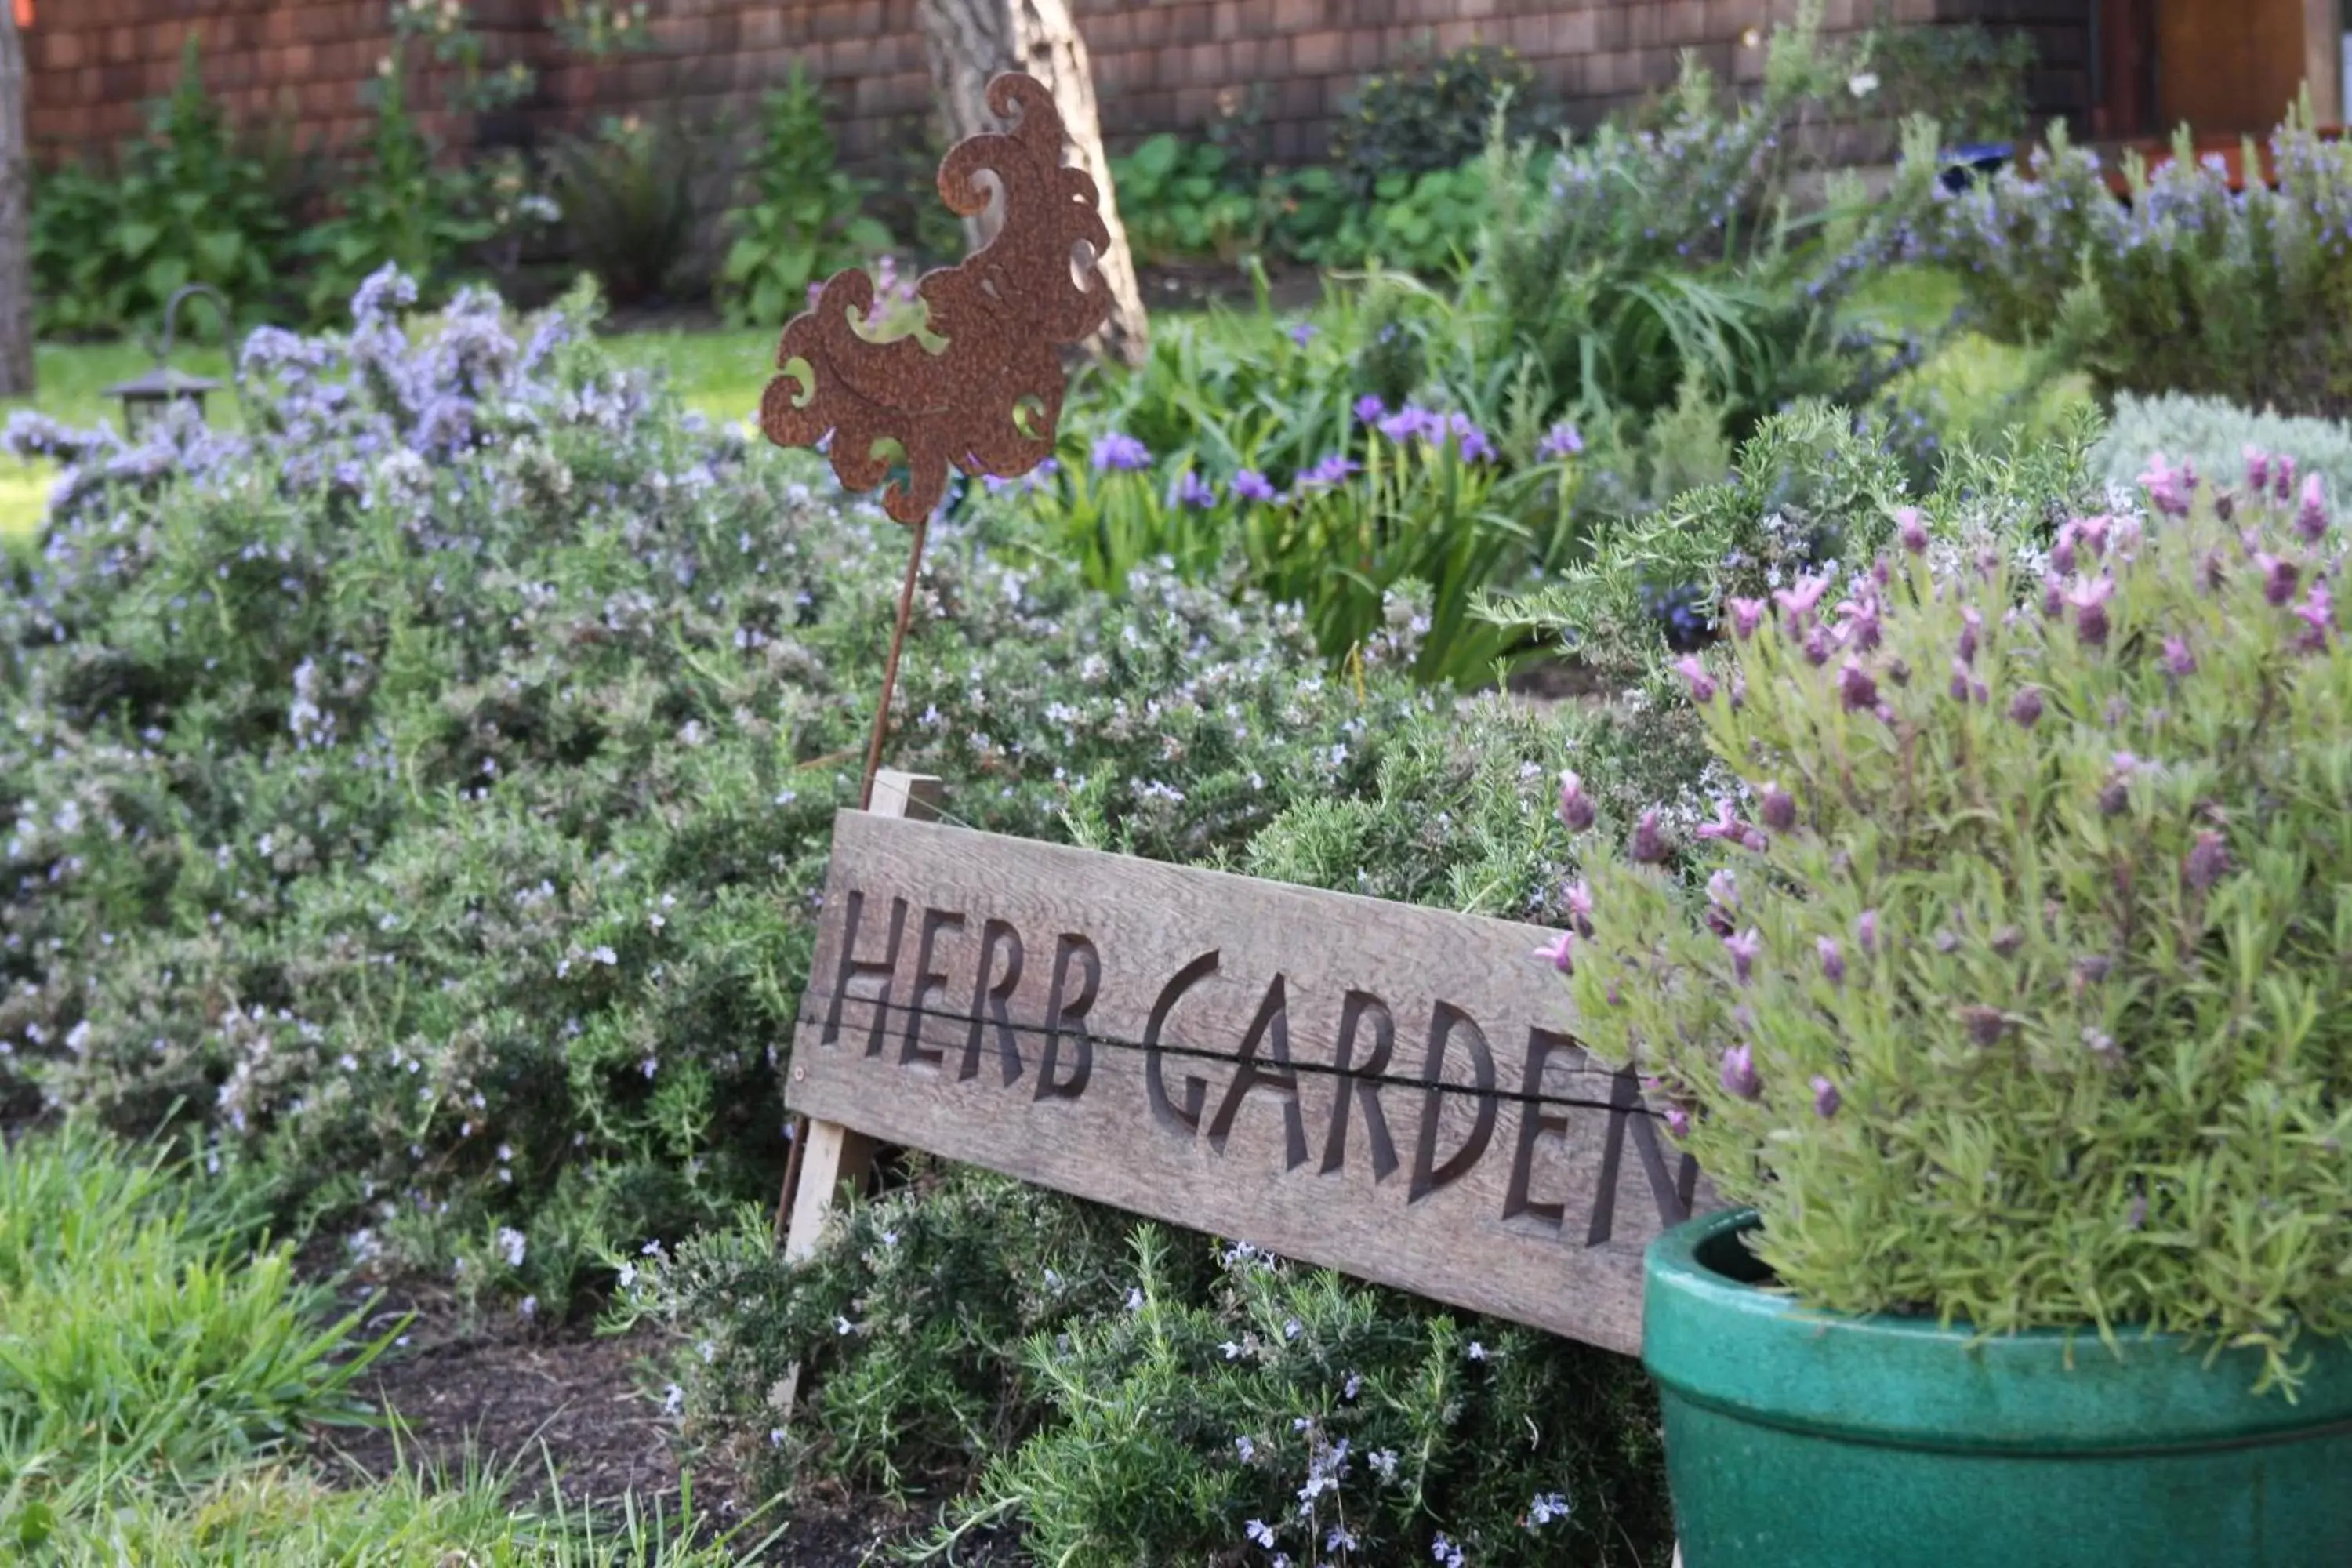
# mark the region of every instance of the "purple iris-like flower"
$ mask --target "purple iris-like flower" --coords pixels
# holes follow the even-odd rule
[[[1849,659],[1843,665],[1840,674],[1840,699],[1843,707],[1849,711],[1874,709],[1878,701],[1878,690],[1874,680],[1856,661]]]
[[[1867,909],[1857,917],[1855,924],[1857,942],[1864,953],[1876,953],[1880,937],[1880,923],[1878,911]]]
[[[1143,442],[1129,435],[1114,431],[1098,437],[1092,447],[1091,461],[1096,471],[1133,471],[1150,468],[1152,455]]]
[[[1231,491],[1238,500],[1273,503],[1279,499],[1277,491],[1265,475],[1254,469],[1244,468],[1237,471],[1230,484]]]
[[[2020,690],[2012,699],[2008,709],[2008,717],[2021,727],[2032,728],[2042,715],[2044,709],[2043,698],[2037,688],[2028,687]]]
[[[1842,984],[1845,976],[1846,967],[1841,946],[1835,939],[1828,936],[1816,938],[1816,949],[1823,976],[1833,984]]]
[[[1299,489],[1326,489],[1339,484],[1351,475],[1360,470],[1360,466],[1341,454],[1333,454],[1324,458],[1297,476],[1297,486]]]
[[[1287,329],[1286,334],[1297,346],[1304,348],[1318,335],[1319,329],[1310,322],[1299,322]]]
[[[1904,549],[1914,555],[1922,553],[1928,548],[1929,535],[1917,509],[1906,507],[1896,510],[1895,515],[1897,524],[1897,537]]]
[[[1197,472],[1188,468],[1178,479],[1171,489],[1171,503],[1189,510],[1202,510],[1213,505],[1216,498],[1213,487]]]
[[[1381,419],[1387,412],[1383,401],[1375,395],[1366,394],[1358,398],[1353,406],[1354,416],[1360,423],[1371,425]]]
[[[2176,678],[2184,678],[2194,673],[2197,663],[2194,654],[2185,639],[2178,635],[2168,635],[2164,639],[2161,661],[2168,673]]]
[[[1825,1076],[1816,1075],[1810,1080],[1813,1093],[1813,1106],[1817,1115],[1823,1120],[1833,1118],[1841,1107],[1842,1099],[1836,1086]]]
[[[1751,1048],[1742,1043],[1725,1051],[1719,1071],[1719,1081],[1726,1091],[1741,1100],[1753,1101],[1760,1096],[1760,1083],[1753,1060]]]
[[[1376,428],[1388,439],[1402,444],[1417,438],[1433,439],[1443,435],[1445,426],[1443,416],[1408,401],[1400,410],[1379,418]]]
[[[1659,823],[1657,811],[1654,808],[1643,811],[1638,819],[1629,842],[1628,852],[1631,858],[1640,864],[1657,864],[1667,858],[1668,847]]]
[[[1729,613],[1735,636],[1741,641],[1749,639],[1761,623],[1767,607],[1764,600],[1734,596],[1725,599],[1726,607]]]
[[[1750,980],[1754,963],[1761,952],[1760,931],[1752,927],[1744,932],[1723,939],[1725,948],[1733,961],[1736,980],[1744,985]]]
[[[1675,662],[1675,668],[1686,681],[1692,701],[1702,706],[1711,701],[1717,693],[1717,681],[1696,656],[1686,656]]]
[[[1580,832],[1592,827],[1597,816],[1597,810],[1591,797],[1584,791],[1579,773],[1571,770],[1562,772],[1557,813],[1562,823],[1572,831]]]
[[[1565,974],[1572,973],[1574,966],[1572,952],[1575,937],[1574,931],[1563,930],[1556,934],[1554,941],[1549,945],[1534,949],[1531,956],[1547,961],[1559,973]]]
[[[1538,446],[1538,456],[1541,460],[1555,461],[1580,454],[1584,450],[1584,443],[1580,432],[1573,423],[1563,421],[1555,424],[1547,432]]]
[[[2230,858],[2223,836],[2216,831],[2205,830],[2200,832],[2191,848],[2185,857],[2183,871],[2184,879],[2191,889],[2201,892],[2212,887],[2230,868]]]
[[[1447,426],[1462,459],[1466,462],[1477,462],[1490,459],[1494,455],[1494,448],[1488,437],[1458,410],[1448,416]]]
[[[1793,829],[1797,820],[1797,804],[1792,795],[1776,783],[1766,784],[1759,796],[1759,815],[1765,826],[1773,832],[1786,834]]]
[[[2300,579],[2300,570],[2294,563],[2259,551],[2254,556],[2255,564],[2263,574],[2263,592],[2266,602],[2274,606],[2284,606],[2294,596]]]

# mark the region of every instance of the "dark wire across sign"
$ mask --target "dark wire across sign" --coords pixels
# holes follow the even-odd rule
[[[1620,1351],[1639,1349],[1641,1248],[1660,1229],[1715,1203],[1696,1165],[1667,1144],[1633,1075],[1591,1060],[1576,1039],[1566,989],[1531,951],[1550,934],[1528,926],[896,818],[841,813],[816,952],[796,1031],[788,1102],[808,1117]]]

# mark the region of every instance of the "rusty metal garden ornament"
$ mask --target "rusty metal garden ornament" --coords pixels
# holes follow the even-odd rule
[[[971,136],[946,153],[937,179],[940,197],[960,217],[979,214],[991,197],[979,174],[993,172],[1003,198],[1003,223],[993,239],[959,264],[925,274],[915,290],[928,310],[927,332],[946,342],[937,353],[913,334],[880,342],[858,331],[874,303],[874,284],[863,268],[844,268],[824,282],[813,307],[786,324],[761,405],[761,430],[781,446],[828,446],[831,466],[845,487],[861,491],[890,480],[882,500],[887,514],[914,531],[861,791],[861,808],[870,803],[929,518],[943,498],[950,465],[969,477],[1017,478],[1051,456],[1066,384],[1058,350],[1092,335],[1108,317],[1108,285],[1090,264],[1109,244],[1093,181],[1082,168],[1062,164],[1062,122],[1045,87],[1028,76],[1007,72],[989,83],[990,109],[1013,122],[1008,132]],[[1083,283],[1074,270],[1081,241],[1092,247]]]

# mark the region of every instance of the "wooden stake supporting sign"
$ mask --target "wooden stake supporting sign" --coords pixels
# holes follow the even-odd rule
[[[788,1252],[812,1248],[837,1177],[871,1141],[907,1145],[1615,1350],[1639,1350],[1642,1247],[1661,1228],[1715,1201],[1694,1164],[1664,1140],[1633,1076],[1591,1061],[1573,1039],[1564,988],[1530,951],[1551,934],[1532,927],[864,813],[840,813],[813,971],[798,1023],[786,1098],[813,1128]]]

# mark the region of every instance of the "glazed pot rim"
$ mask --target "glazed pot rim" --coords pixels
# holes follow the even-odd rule
[[[1762,1423],[1870,1441],[1973,1449],[2124,1453],[2307,1436],[2315,1427],[2352,1426],[2352,1342],[2313,1340],[2297,1347],[2312,1363],[2294,1401],[2277,1391],[2252,1393],[2261,1364],[2254,1352],[2214,1352],[2210,1339],[2118,1328],[2107,1342],[2092,1324],[1990,1335],[1925,1316],[1843,1314],[1811,1308],[1723,1268],[1748,1258],[1737,1237],[1761,1223],[1752,1210],[1727,1210],[1695,1219],[1656,1237],[1645,1253],[1643,1363],[1669,1394]]]

